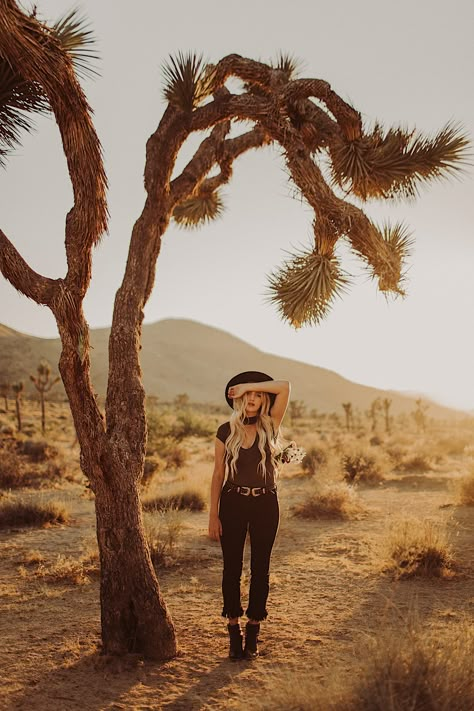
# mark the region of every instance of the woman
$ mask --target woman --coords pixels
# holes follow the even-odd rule
[[[209,536],[214,540],[220,540],[223,554],[223,571],[222,588],[224,604],[222,615],[227,618],[230,642],[229,657],[233,659],[245,658],[250,659],[258,656],[258,635],[261,621],[267,617],[266,603],[269,589],[269,572],[270,558],[279,523],[279,508],[275,483],[276,469],[276,455],[279,449],[279,429],[289,401],[290,385],[289,381],[276,381],[264,373],[248,370],[233,377],[226,386],[225,398],[233,410],[230,420],[218,428],[215,444],[215,464],[212,480],[209,525]],[[244,546],[248,530],[250,536],[251,554],[251,574],[244,650],[239,618],[243,613],[240,596],[240,586]]]

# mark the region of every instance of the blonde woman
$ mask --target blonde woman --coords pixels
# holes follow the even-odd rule
[[[279,523],[279,509],[276,485],[276,456],[279,450],[279,437],[280,425],[288,405],[290,390],[290,382],[273,380],[269,375],[256,371],[246,371],[233,377],[226,386],[225,397],[233,412],[230,419],[218,428],[215,444],[215,464],[212,480],[209,525],[209,537],[221,542],[223,557],[223,569],[222,588],[224,605],[222,615],[227,618],[230,643],[229,654],[230,659],[252,659],[258,656],[258,637],[261,621],[267,617],[266,605],[269,589],[269,570],[271,553]],[[239,619],[243,614],[240,586],[244,548],[247,532],[249,532],[251,551],[251,574],[244,648]]]

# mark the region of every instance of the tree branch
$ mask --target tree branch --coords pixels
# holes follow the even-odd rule
[[[50,306],[57,291],[58,285],[58,281],[43,276],[33,270],[27,263],[6,236],[2,230],[0,230],[0,270],[5,278],[13,285],[15,289],[38,304]]]

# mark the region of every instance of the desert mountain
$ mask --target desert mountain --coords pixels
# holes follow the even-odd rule
[[[158,396],[161,401],[171,401],[178,393],[187,393],[192,401],[222,403],[225,384],[233,374],[246,370],[261,370],[277,377],[290,379],[293,387],[292,397],[321,412],[342,411],[341,403],[351,401],[354,407],[365,411],[376,397],[391,397],[393,414],[412,411],[414,407],[414,398],[394,392],[384,391],[354,383],[327,369],[265,353],[234,336],[219,329],[188,320],[169,319],[143,326],[143,345],[141,358],[145,388],[148,395]],[[23,379],[27,393],[34,392],[28,376],[35,372],[40,359],[46,359],[55,371],[59,359],[60,339],[44,339],[23,334],[0,324],[0,381],[14,382]],[[102,396],[106,392],[108,329],[92,329],[91,334],[92,379],[97,392]],[[431,402],[428,414],[433,417],[450,418],[459,413]],[[50,394],[65,397],[62,387],[59,383]]]

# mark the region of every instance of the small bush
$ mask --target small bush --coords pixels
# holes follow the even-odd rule
[[[426,453],[422,452],[418,452],[410,455],[406,455],[398,464],[396,468],[400,471],[405,471],[426,472],[432,470],[434,465],[433,458]]]
[[[27,555],[23,564],[29,567],[36,565],[35,570],[28,570],[25,568],[20,568],[20,572],[24,577],[31,576],[37,577],[47,582],[58,584],[65,584],[83,585],[89,583],[91,576],[95,576],[99,573],[98,554],[84,556],[78,559],[70,558],[63,555],[58,555],[55,561],[51,564],[46,563],[42,555],[35,551]]]
[[[346,484],[343,483],[323,488],[321,492],[312,494],[305,502],[299,505],[294,508],[294,515],[301,518],[318,520],[319,519],[334,519],[347,520],[356,517],[363,509],[361,505],[358,501],[354,489]]]
[[[320,446],[313,446],[308,449],[304,458],[301,464],[302,469],[311,476],[316,475],[320,469],[328,464],[328,451],[327,447],[319,445]]]
[[[399,522],[396,526],[391,529],[387,542],[387,555],[389,563],[385,570],[394,573],[396,578],[409,578],[417,576],[432,577],[452,577],[454,564],[450,546],[445,533],[441,528],[429,521],[424,521],[407,519]]]
[[[45,461],[55,457],[58,453],[56,449],[50,446],[47,442],[43,441],[26,440],[18,443],[18,449],[20,453],[30,458],[30,460],[36,463]]]
[[[463,478],[460,482],[459,487],[459,496],[461,504],[470,506],[474,506],[474,465],[471,465],[469,474]]]
[[[172,433],[175,438],[180,441],[187,437],[195,436],[196,437],[207,438],[213,435],[216,430],[215,420],[210,418],[197,415],[190,411],[185,411],[178,414],[176,423],[172,429]]]
[[[201,511],[205,509],[205,501],[201,493],[197,491],[188,490],[178,493],[172,494],[165,496],[157,496],[144,499],[142,503],[144,511],[162,510],[173,509],[178,510]]]
[[[176,562],[177,554],[177,545],[182,529],[182,520],[179,514],[176,510],[169,509],[160,511],[157,515],[146,514],[144,519],[145,533],[148,543],[153,564],[157,567],[166,567],[172,565]]]
[[[20,501],[14,502],[6,502],[0,504],[0,528],[32,526],[42,526],[50,524],[60,524],[67,523],[69,519],[69,513],[63,504],[56,502],[50,502],[39,504]]]
[[[369,447],[365,448],[361,447],[345,453],[341,456],[341,464],[344,478],[346,482],[354,484],[358,483],[377,484],[384,480],[389,468],[386,457],[378,450],[373,450]]]

